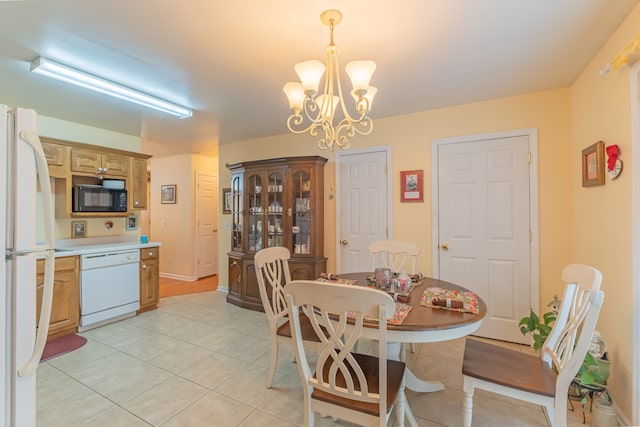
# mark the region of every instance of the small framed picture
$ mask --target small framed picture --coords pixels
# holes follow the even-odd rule
[[[161,185],[161,204],[176,204],[177,189],[177,185]]]
[[[71,221],[71,234],[72,238],[82,238],[86,237],[86,233],[87,221]]]
[[[126,218],[126,230],[137,230],[138,226],[138,218],[136,215],[132,215]]]
[[[411,170],[409,171],[401,171],[401,202],[424,202],[423,181],[423,170]]]
[[[223,188],[222,193],[223,191],[223,214],[231,214],[232,208],[232,193],[230,188]]]
[[[587,187],[599,185],[603,185],[605,183],[604,158],[604,141],[599,141],[582,150],[582,186]]]

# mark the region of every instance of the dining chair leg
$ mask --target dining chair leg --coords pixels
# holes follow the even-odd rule
[[[266,385],[267,388],[272,388],[272,386],[275,374],[277,362],[278,352],[278,345],[277,340],[272,340],[271,351],[270,361],[268,375]]]
[[[398,395],[396,399],[396,404],[395,408],[397,421],[396,422],[397,427],[404,427],[405,423],[406,411],[407,402],[405,393],[404,392],[404,385]]]
[[[463,427],[471,427],[472,417],[473,402],[474,388],[473,379],[468,377],[464,377],[464,383],[463,388],[464,392],[463,403]]]

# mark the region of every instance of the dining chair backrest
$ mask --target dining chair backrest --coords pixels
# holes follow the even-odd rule
[[[394,301],[387,293],[363,286],[337,284],[315,281],[298,280],[288,283],[285,287],[290,312],[294,313],[301,309],[308,315],[321,343],[314,362],[310,362],[301,338],[298,317],[291,316],[298,369],[303,380],[304,394],[305,426],[313,426],[315,412],[363,425],[375,425],[386,426],[390,411],[396,398],[404,399],[404,377],[405,363],[387,359],[387,320],[394,315],[395,307]],[[354,349],[363,331],[365,319],[377,319],[377,357],[355,353]],[[404,403],[398,405],[403,411]]]
[[[271,247],[260,250],[255,254],[254,261],[260,296],[269,326],[271,342],[271,347],[269,369],[267,375],[266,388],[272,388],[277,365],[279,340],[291,342],[291,334],[290,325],[287,318],[288,310],[286,299],[283,292],[285,284],[291,280],[288,262],[290,258],[290,253],[288,249],[283,247]]]
[[[285,284],[291,281],[289,266],[290,253],[288,249],[284,247],[271,247],[260,250],[255,254],[254,261],[256,269],[256,274],[261,298],[266,315],[271,328],[276,328],[287,314],[288,309],[285,297],[283,291]]]
[[[553,327],[542,348],[541,355],[544,362],[553,366],[558,373],[557,387],[567,388],[580,367],[588,350],[598,317],[602,294],[600,298],[600,304],[596,301],[602,278],[601,272],[590,266],[575,264],[570,264],[563,269],[563,280],[568,284]]]
[[[384,240],[371,242],[369,245],[369,251],[371,255],[372,265],[372,271],[379,267],[389,268],[394,272],[399,272],[403,270],[409,274],[413,274],[417,273],[417,259],[420,253],[420,247],[415,243],[406,241]]]
[[[602,279],[601,273],[596,269],[587,265],[572,264],[564,268],[562,278],[567,282],[556,320],[542,348],[539,356],[472,339],[466,340],[462,369],[464,381],[463,426],[471,427],[474,388],[480,388],[544,406],[552,426],[559,427],[566,426],[567,395],[570,384],[575,377],[583,362],[591,341],[599,315],[604,296],[603,292],[599,290]]]

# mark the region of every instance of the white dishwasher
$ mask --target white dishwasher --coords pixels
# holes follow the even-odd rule
[[[82,332],[112,322],[135,315],[140,306],[139,279],[139,250],[122,250],[99,253],[80,255],[80,324],[78,331]]]

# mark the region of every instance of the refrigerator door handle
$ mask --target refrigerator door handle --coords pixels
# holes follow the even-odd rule
[[[45,264],[43,294],[39,321],[33,353],[29,360],[17,371],[20,377],[30,376],[35,373],[43,353],[47,338],[51,313],[53,293],[55,261],[54,244],[54,221],[53,202],[47,161],[38,134],[32,131],[20,131],[20,139],[28,143],[34,152],[41,191],[43,208],[45,242],[47,249],[44,253],[45,259]]]

